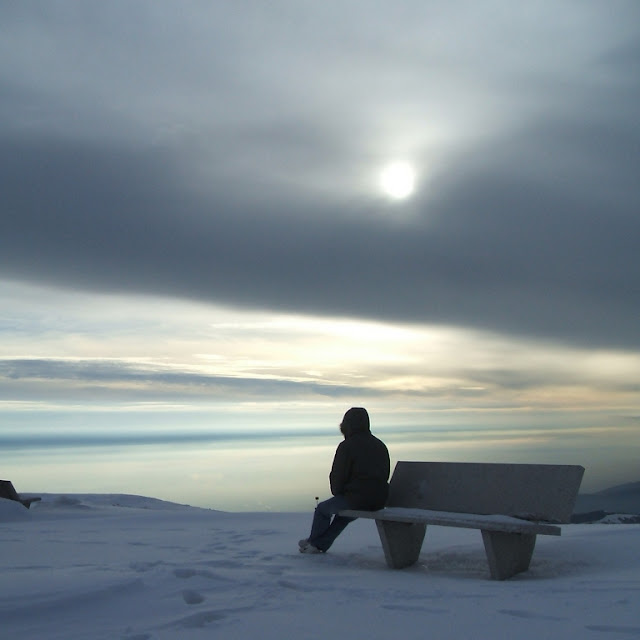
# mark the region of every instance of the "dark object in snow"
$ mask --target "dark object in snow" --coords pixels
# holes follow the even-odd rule
[[[11,481],[5,480],[0,480],[0,498],[3,498],[19,502],[28,509],[33,502],[41,501],[41,497],[29,496],[21,497],[16,491]]]
[[[428,524],[480,529],[492,579],[503,580],[528,569],[538,534],[561,535],[561,528],[551,523],[569,523],[584,471],[582,466],[568,465],[420,462],[398,462],[391,479],[389,497],[386,508],[373,512],[351,510],[339,511],[342,516],[375,519],[387,563],[390,567],[398,569],[417,563]]]

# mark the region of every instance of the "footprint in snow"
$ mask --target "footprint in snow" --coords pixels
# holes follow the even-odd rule
[[[498,610],[498,613],[520,618],[529,619],[554,620],[558,621],[567,619],[564,617],[552,616],[540,614],[536,612],[524,610],[508,609]]]
[[[598,631],[608,633],[617,633],[633,635],[640,636],[640,627],[634,626],[603,625],[586,625],[585,628],[592,631]]]
[[[202,603],[205,599],[202,594],[193,590],[187,589],[182,592],[182,596],[186,604],[190,605],[194,605]]]
[[[190,568],[177,568],[173,570],[174,576],[178,578],[185,579],[191,578],[197,574],[197,570]]]

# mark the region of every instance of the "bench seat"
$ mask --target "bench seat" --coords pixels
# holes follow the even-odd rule
[[[561,536],[561,530],[560,526],[539,522],[533,522],[505,515],[487,515],[458,513],[397,507],[388,507],[378,511],[340,510],[340,515],[349,517],[409,523],[417,522],[426,524],[477,529],[510,533],[524,533]]]

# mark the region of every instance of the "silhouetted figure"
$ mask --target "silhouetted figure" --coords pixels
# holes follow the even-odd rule
[[[386,444],[371,434],[369,416],[365,408],[351,408],[346,413],[340,426],[344,439],[337,448],[329,477],[331,490],[333,497],[318,504],[315,510],[310,534],[307,539],[300,540],[299,545],[301,553],[315,553],[326,552],[346,526],[355,519],[337,515],[340,510],[353,509],[374,511],[384,507],[388,496],[388,482],[390,471],[390,459]]]

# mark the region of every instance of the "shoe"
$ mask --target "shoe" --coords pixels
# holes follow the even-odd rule
[[[298,543],[300,549],[304,548],[305,547],[309,544],[309,539],[307,538],[305,539],[301,539]]]
[[[320,554],[324,552],[313,545],[309,543],[307,543],[303,548],[301,545],[300,549],[299,549],[301,553],[310,554]]]

